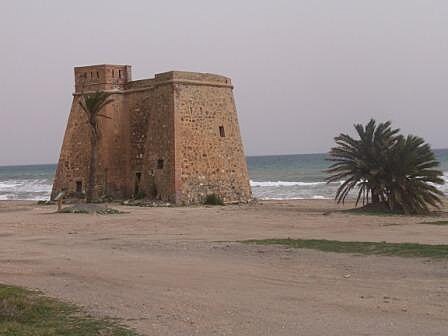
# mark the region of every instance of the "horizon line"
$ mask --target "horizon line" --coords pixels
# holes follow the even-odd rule
[[[329,153],[327,152],[312,152],[310,153],[291,153],[269,154],[261,154],[249,155],[245,155],[246,158],[251,157],[265,157],[280,156],[284,156],[305,155],[323,155]],[[0,164],[0,168],[5,167],[33,166],[54,165],[58,165],[58,161],[53,163],[37,163],[15,164]],[[431,149],[434,151],[443,150],[448,150],[448,146],[444,148],[435,148]]]

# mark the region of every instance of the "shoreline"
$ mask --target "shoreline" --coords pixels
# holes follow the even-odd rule
[[[347,198],[345,204],[337,204],[333,198],[306,198],[270,199],[266,199],[252,198],[254,203],[285,203],[283,202],[292,203],[321,202],[324,205],[331,206],[330,202],[335,204],[333,205],[338,208],[344,209],[352,207],[353,209],[355,206],[355,198]],[[37,200],[16,199],[12,199],[6,200],[0,199],[0,204],[2,203],[33,204],[38,205],[37,203],[40,201],[46,201],[43,199]],[[204,207],[209,207],[206,205],[197,204],[199,205],[183,206],[172,206],[175,208]],[[444,196],[446,197],[442,197],[444,204],[443,208],[448,211],[448,195]],[[121,205],[122,200],[117,200],[115,201],[99,203],[97,204],[112,204]],[[250,205],[251,202],[247,203],[223,205],[227,207],[234,206],[239,206]]]

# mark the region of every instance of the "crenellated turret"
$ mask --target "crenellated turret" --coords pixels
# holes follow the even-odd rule
[[[75,73],[75,93],[78,93],[90,91],[115,90],[124,90],[124,85],[132,80],[131,66],[127,65],[108,65],[104,64],[102,65],[96,65],[79,67],[75,67],[74,71]]]

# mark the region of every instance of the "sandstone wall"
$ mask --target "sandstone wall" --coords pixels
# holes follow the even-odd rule
[[[78,104],[79,100],[79,96],[74,96],[61,150],[52,192],[52,199],[61,191],[65,190],[71,193],[76,192],[76,182],[80,181],[85,187],[86,177],[88,173],[89,153],[90,145],[89,140],[90,134],[89,130],[86,126],[87,120],[84,114],[82,114]]]
[[[247,202],[251,197],[251,193],[247,169],[230,79],[221,76],[194,74],[194,76],[188,76],[184,74],[184,78],[205,82],[207,85],[187,81],[175,84],[175,100],[176,160],[177,164],[176,177],[176,187],[179,203],[201,203],[208,194],[217,194],[226,202]]]
[[[110,97],[114,100],[102,110],[102,113],[110,118],[99,118],[99,127],[100,133],[98,153],[98,161],[96,181],[97,187],[97,196],[109,196],[113,198],[127,198],[132,191],[131,181],[127,178],[130,173],[129,160],[130,162],[130,149],[132,145],[129,143],[130,131],[128,121],[128,113],[125,107],[125,96],[122,94],[114,94]]]
[[[96,172],[96,196],[111,196],[115,198],[126,197],[130,189],[129,183],[124,177],[128,175],[128,155],[130,146],[127,142],[127,117],[123,107],[123,95],[117,94],[110,97],[114,100],[101,113],[111,118],[99,118],[98,159],[98,164]],[[77,196],[77,183],[81,183],[81,192],[85,194],[88,180],[91,146],[91,133],[85,112],[79,106],[80,96],[75,94],[65,134],[53,187],[52,199],[61,191],[65,189],[70,196]]]
[[[126,99],[130,118],[131,130],[130,136],[131,150],[131,160],[130,160],[132,175],[134,179],[134,194],[136,189],[140,191],[149,198],[175,202],[174,177],[174,135],[173,112],[173,95],[171,86],[167,85],[150,87],[146,90],[139,91],[126,94]]]

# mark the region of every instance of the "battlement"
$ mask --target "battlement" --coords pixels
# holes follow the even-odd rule
[[[155,81],[167,81],[171,80],[176,81],[193,81],[214,84],[231,85],[231,79],[225,76],[207,73],[203,73],[180,71],[172,71],[168,72],[162,73],[155,75]]]
[[[127,65],[111,65],[103,64],[101,65],[93,65],[89,66],[75,67],[74,71],[75,77],[75,92],[80,93],[86,91],[92,91],[124,89],[124,85],[132,80],[132,73],[131,66]]]
[[[172,84],[179,84],[200,85],[233,88],[231,79],[227,77],[219,75],[207,73],[203,73],[179,71],[170,71],[164,73],[156,74],[154,78],[131,81],[125,84],[125,90],[136,90],[148,88],[152,88],[163,85]]]
[[[93,65],[89,66],[75,67],[75,93],[77,94],[88,91],[115,90],[123,91],[150,88],[162,85],[176,83],[180,84],[205,85],[232,88],[231,78],[215,74],[180,71],[171,71],[157,74],[152,78],[132,81],[132,73],[131,66],[127,65],[111,65],[103,64],[101,65]]]

